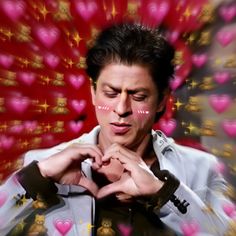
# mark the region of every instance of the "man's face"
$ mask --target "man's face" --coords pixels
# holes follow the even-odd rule
[[[101,72],[96,85],[96,90],[92,89],[92,97],[98,122],[101,127],[101,131],[99,135],[99,141],[101,141],[107,146],[116,143],[123,145],[131,149],[137,149],[149,135],[155,119],[156,112],[162,110],[163,107],[158,106],[158,93],[155,85],[149,73],[148,68],[137,65],[128,66],[123,64],[114,63],[106,66]]]

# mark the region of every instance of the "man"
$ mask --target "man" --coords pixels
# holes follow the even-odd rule
[[[174,72],[172,63],[174,51],[158,31],[136,24],[122,24],[109,27],[100,34],[88,52],[87,59],[87,73],[92,80],[91,91],[93,103],[99,125],[90,132],[76,139],[49,149],[32,151],[28,152],[25,156],[25,167],[10,178],[1,188],[1,192],[7,191],[9,196],[1,208],[1,224],[2,232],[9,235],[42,235],[88,235],[92,232],[99,235],[175,235],[168,227],[179,233],[196,232],[212,235],[223,235],[227,228],[229,219],[222,210],[223,204],[230,202],[224,197],[225,183],[220,174],[215,171],[217,162],[215,156],[196,150],[178,145],[159,131],[153,131],[152,126],[164,112],[169,90],[168,83]],[[11,195],[27,198],[26,203],[22,204],[16,208]]]

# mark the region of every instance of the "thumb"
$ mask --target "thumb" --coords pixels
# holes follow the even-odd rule
[[[122,187],[120,179],[119,181],[117,181],[113,183],[107,185],[101,188],[97,193],[97,198],[102,198],[113,193],[120,192],[122,192]]]
[[[83,175],[82,175],[79,182],[78,181],[78,185],[79,185],[85,188],[93,194],[93,196],[96,196],[98,191],[98,187],[95,183],[95,182],[89,179]]]

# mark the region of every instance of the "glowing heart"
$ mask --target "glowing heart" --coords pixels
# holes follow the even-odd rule
[[[169,42],[173,44],[174,43],[176,42],[180,35],[180,32],[176,30],[172,30],[174,31],[169,31],[166,33],[166,37]]]
[[[54,221],[55,228],[64,236],[65,235],[69,232],[72,227],[73,223],[73,221],[69,219],[61,220],[62,219],[58,219]]]
[[[229,6],[222,6],[219,10],[219,14],[225,22],[229,22],[233,20],[233,19],[236,15],[236,5],[233,5]]]
[[[225,133],[230,137],[235,137],[236,135],[236,120],[225,120],[222,122],[222,126]]]
[[[199,231],[199,225],[195,222],[185,222],[183,223],[182,223],[180,227],[182,231],[184,236],[195,236]]]
[[[80,132],[80,131],[82,128],[84,124],[84,122],[82,121],[77,121],[79,122],[74,121],[70,121],[69,123],[69,127],[72,131],[76,133]]]
[[[159,123],[160,127],[161,130],[168,136],[172,134],[176,127],[177,123],[175,119],[166,120],[164,119],[160,119]]]
[[[209,102],[211,106],[216,112],[221,113],[225,111],[232,103],[232,100],[230,96],[225,94],[221,95],[210,95],[209,100]]]
[[[24,125],[25,130],[28,132],[33,132],[37,127],[37,121],[25,121],[23,125]]]
[[[86,100],[72,100],[71,103],[71,105],[76,112],[81,113],[84,109],[86,105]]]
[[[222,162],[217,162],[214,167],[214,169],[217,173],[221,174],[225,174],[224,173],[226,169],[225,164]]]
[[[12,133],[19,134],[24,130],[24,126],[21,124],[17,124],[19,125],[14,125],[9,128],[9,131]]]
[[[207,61],[208,58],[206,54],[195,54],[193,55],[192,56],[192,61],[195,66],[199,68],[203,66]]]
[[[132,231],[132,227],[128,225],[120,224],[118,224],[118,228],[121,233],[122,236],[130,236]]]
[[[24,1],[16,0],[4,0],[1,2],[3,10],[5,13],[11,20],[16,21],[23,15],[24,15],[25,11],[25,3]]]
[[[223,84],[227,82],[227,81],[231,79],[230,73],[228,72],[216,72],[214,75],[214,80],[219,84]]]
[[[85,77],[82,75],[70,75],[69,77],[69,81],[74,88],[78,89],[83,85],[85,81]]]
[[[234,216],[236,212],[236,208],[235,204],[231,203],[224,203],[222,207],[224,211],[229,217],[233,217]]]
[[[13,97],[9,99],[9,104],[13,111],[14,111],[18,113],[24,113],[26,111],[30,104],[30,99],[26,97]]]
[[[175,90],[183,83],[183,78],[179,77],[180,76],[175,76],[174,78],[170,80],[170,84],[169,84],[171,89],[174,91]]]
[[[147,10],[149,15],[157,21],[154,23],[158,24],[161,23],[167,14],[170,8],[170,6],[168,2],[162,1],[164,2],[150,2],[147,6]]]
[[[225,30],[223,31],[219,31],[216,36],[217,39],[220,44],[224,47],[230,44],[234,39],[234,33],[230,31],[225,31]]]
[[[29,86],[32,85],[36,78],[35,74],[31,72],[19,72],[18,75],[19,80],[23,82],[25,84]]]
[[[100,169],[96,170],[100,173],[104,174],[107,178],[109,181],[114,182],[119,180],[124,170],[124,168],[122,164],[121,164],[119,160],[115,159],[111,158],[109,162],[110,163],[102,165]]]
[[[9,136],[1,135],[0,138],[0,148],[5,149],[10,149],[13,145],[15,141],[13,137]]]
[[[96,12],[98,8],[97,4],[95,3],[97,2],[92,1],[86,2],[88,1],[82,1],[80,0],[75,2],[76,6],[76,9],[77,11],[85,21],[87,21],[91,19]]]
[[[5,192],[1,191],[0,194],[0,207],[2,207],[6,201],[8,197],[8,194]]]
[[[46,27],[42,26],[38,28],[37,27],[36,34],[39,40],[45,47],[50,48],[54,45],[59,38],[60,34],[60,31],[55,27]]]
[[[7,69],[10,68],[14,61],[14,59],[12,55],[0,54],[0,63],[3,67]]]
[[[51,68],[53,69],[56,68],[60,61],[60,58],[55,55],[51,54],[49,54],[45,56],[44,59],[45,63]]]

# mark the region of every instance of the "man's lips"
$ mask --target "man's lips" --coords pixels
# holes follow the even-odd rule
[[[127,123],[123,123],[115,122],[114,123],[110,123],[112,131],[116,134],[124,134],[129,131],[129,130],[131,126],[131,125]]]

